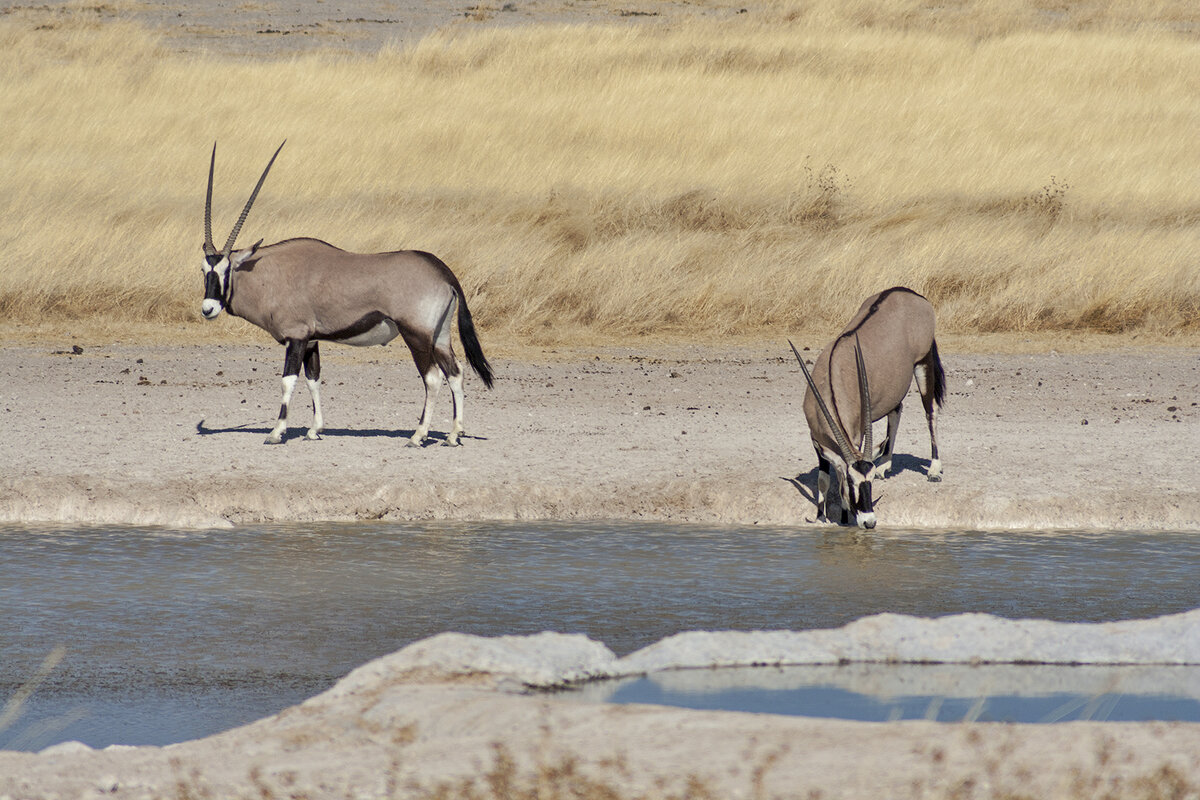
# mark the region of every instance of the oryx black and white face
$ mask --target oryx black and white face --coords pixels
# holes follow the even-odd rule
[[[848,465],[846,473],[847,477],[850,503],[851,508],[846,510],[854,515],[854,521],[860,528],[873,529],[876,524],[876,516],[873,509],[872,481],[874,477],[875,465],[871,460],[858,460]]]
[[[231,272],[231,266],[228,258],[220,253],[206,254],[202,268],[204,284],[204,298],[201,305],[201,312],[205,319],[211,320],[216,318],[225,307]]]

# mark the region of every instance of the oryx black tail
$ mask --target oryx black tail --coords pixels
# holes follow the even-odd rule
[[[944,405],[944,401],[946,390],[946,381],[944,369],[939,355],[936,340],[934,340],[931,345],[930,351],[926,358],[932,371],[932,394],[938,406]]]
[[[493,371],[482,350],[465,297],[460,287],[456,287],[459,292],[458,319],[459,334],[467,360],[471,366],[489,389],[493,386]]]

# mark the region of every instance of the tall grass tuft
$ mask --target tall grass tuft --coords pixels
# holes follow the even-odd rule
[[[1086,1],[1057,12],[1034,0],[944,4],[774,1],[758,11],[672,25],[453,29],[402,48],[357,57],[316,55],[281,61],[179,56],[143,29],[95,20],[83,7],[45,23],[34,10],[0,19],[0,253],[0,318],[10,323],[79,319],[176,322],[198,319],[204,186],[210,143],[218,141],[213,234],[220,244],[275,145],[289,139],[242,234],[242,244],[308,234],[355,251],[422,248],[438,253],[460,275],[481,328],[535,342],[594,336],[769,334],[781,329],[826,330],[847,318],[868,293],[903,283],[931,297],[944,330],[966,332],[1078,330],[1175,334],[1200,330],[1200,154],[1194,143],[1200,124],[1200,12],[1170,0],[1144,6]]]

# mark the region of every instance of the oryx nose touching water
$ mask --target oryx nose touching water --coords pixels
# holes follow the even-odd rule
[[[244,207],[222,251],[213,245],[211,223],[212,190],[216,147],[214,143],[209,175],[205,211],[204,275],[205,296],[200,310],[206,319],[215,319],[222,310],[255,324],[286,346],[282,403],[278,419],[266,442],[279,444],[286,430],[289,404],[302,365],[312,397],[314,420],[305,437],[316,440],[323,427],[319,387],[320,372],[319,341],[329,341],[358,346],[383,345],[400,336],[407,343],[426,388],[425,408],[408,444],[420,445],[429,433],[434,401],[444,379],[449,382],[453,398],[454,425],[444,441],[456,446],[463,429],[463,372],[452,350],[451,325],[457,311],[459,334],[468,362],[490,389],[493,372],[482,351],[460,282],[439,258],[419,250],[364,254],[347,252],[317,239],[299,238],[234,250],[235,240],[270,169],[283,145],[275,152]]]
[[[876,525],[871,482],[890,468],[904,398],[915,375],[930,431],[932,457],[927,473],[929,481],[942,480],[936,435],[936,413],[945,396],[945,378],[935,339],[935,313],[929,301],[909,288],[895,287],[867,298],[842,332],[818,355],[811,373],[793,344],[792,348],[809,384],[804,401],[804,410],[818,462],[816,500],[818,519],[826,519],[832,470],[837,470],[841,502],[841,522],[871,529]],[[877,453],[873,452],[871,423],[887,416],[887,437]]]

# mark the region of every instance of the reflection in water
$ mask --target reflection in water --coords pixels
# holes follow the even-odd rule
[[[203,735],[266,715],[326,688],[356,665],[447,629],[483,635],[535,633],[544,630],[585,633],[622,655],[683,630],[800,630],[835,626],[881,611],[930,616],[977,610],[1004,616],[1093,621],[1151,617],[1200,607],[1200,536],[1192,534],[961,533],[893,530],[857,531],[579,523],[383,523],[249,527],[218,532],[118,528],[0,528],[0,698],[9,696],[55,645],[65,645],[69,654],[37,693],[22,723],[27,728],[36,716],[84,706],[88,717],[50,738],[36,736],[21,747],[74,737],[92,744],[166,742]],[[0,732],[0,746],[11,746],[17,728]]]
[[[654,704],[702,710],[724,710],[871,721],[924,719],[947,722],[978,721],[1049,723],[1083,720],[1110,721],[1200,721],[1200,666],[935,665],[915,664],[854,664],[843,666],[764,667],[668,671],[643,677],[593,682],[561,695],[591,702]]]

